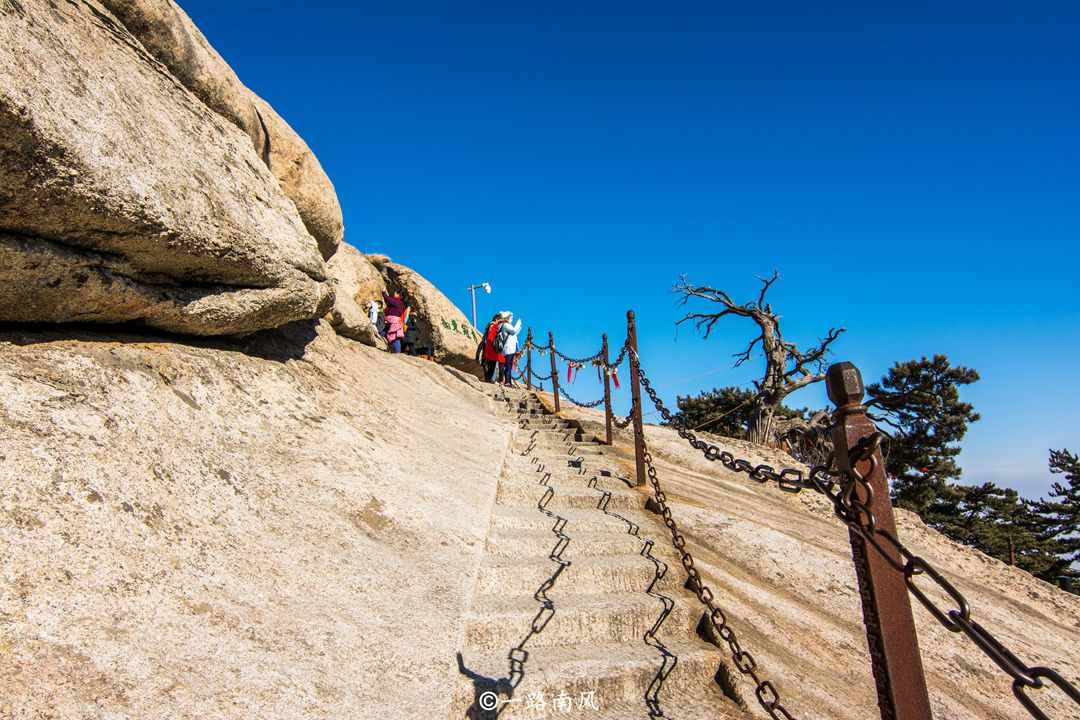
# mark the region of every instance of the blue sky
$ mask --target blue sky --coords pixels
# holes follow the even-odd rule
[[[940,352],[981,372],[982,380],[964,395],[984,416],[969,432],[961,459],[967,481],[994,480],[1036,496],[1048,488],[1047,448],[1080,448],[1080,392],[1077,388],[1080,306],[1075,294],[1080,226],[1080,47],[1080,5],[1063,3],[831,4],[828,8],[781,2],[757,9],[744,4],[589,2],[582,4],[387,3],[185,0],[182,5],[247,84],[268,99],[308,141],[333,180],[344,208],[348,241],[365,251],[382,252],[419,270],[468,310],[467,283],[490,280],[496,291],[481,301],[482,314],[510,308],[538,331],[555,330],[560,346],[573,355],[591,352],[601,331],[621,340],[625,309],[638,311],[643,358],[667,398],[753,379],[753,368],[731,369],[731,356],[753,336],[747,321],[727,319],[707,342],[673,326],[680,313],[669,288],[681,273],[749,300],[756,292],[756,277],[778,268],[784,277],[771,296],[789,338],[807,345],[834,324],[848,327],[833,358],[855,361],[870,381],[894,361]],[[796,405],[824,405],[823,387],[792,396]],[[583,376],[570,391],[588,400],[595,390]]]

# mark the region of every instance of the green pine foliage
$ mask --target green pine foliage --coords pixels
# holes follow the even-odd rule
[[[687,427],[733,438],[746,438],[756,411],[754,401],[758,394],[753,391],[731,386],[710,390],[696,396],[677,397],[678,411],[675,415],[676,420]],[[808,417],[809,411],[805,409],[794,409],[781,405],[776,412],[777,418]]]
[[[1052,474],[1064,476],[1065,483],[1055,481],[1051,487],[1050,496],[1035,503],[1038,520],[1037,531],[1041,539],[1050,545],[1057,558],[1056,564],[1039,576],[1075,594],[1080,594],[1080,458],[1074,453],[1064,450],[1050,450],[1049,467]]]
[[[891,430],[885,446],[886,471],[890,479],[894,504],[918,513],[927,524],[957,542],[963,543],[1071,592],[1080,594],[1080,457],[1067,450],[1050,450],[1050,471],[1065,481],[1053,483],[1049,497],[1035,501],[1022,498],[1015,490],[990,483],[964,485],[956,482],[962,474],[956,458],[969,425],[980,417],[971,404],[961,401],[961,388],[979,380],[976,370],[952,365],[945,355],[896,363],[880,382],[867,387],[867,406],[880,427]],[[745,438],[753,420],[755,392],[735,387],[722,387],[694,396],[678,397],[676,419],[687,426],[730,437]],[[781,406],[778,417],[808,419],[811,412]]]
[[[948,485],[923,514],[924,521],[955,541],[975,547],[986,554],[1045,579],[1059,570],[1060,559],[1055,553],[1055,546],[1040,534],[1040,519],[1035,504],[1020,497],[1016,490],[1000,487],[990,482],[978,486]]]
[[[980,419],[972,405],[960,400],[960,387],[976,382],[980,378],[975,370],[961,366],[953,367],[945,355],[936,355],[931,359],[925,358],[896,363],[882,380],[867,387],[868,407],[876,421],[893,429],[893,438],[887,445],[886,470],[893,479],[893,500],[899,506],[924,515],[936,498],[947,490],[950,481],[959,479],[961,471],[956,459],[960,452],[959,443],[965,435],[969,424]]]

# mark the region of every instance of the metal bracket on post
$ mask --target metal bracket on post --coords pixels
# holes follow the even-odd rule
[[[627,340],[631,354],[630,361],[630,379],[633,405],[631,411],[633,418],[635,445],[636,485],[646,485],[645,450],[640,380],[638,369],[638,352],[635,315],[633,310],[628,310],[627,315],[628,330],[627,335]]]
[[[556,351],[553,337],[553,333],[549,330],[550,363],[551,369],[552,389],[554,401],[554,409],[557,414],[560,410],[559,385],[556,363]]]
[[[602,370],[604,381],[604,399],[605,413],[606,445],[613,445],[613,418],[611,398],[610,375],[608,366],[609,360],[609,350],[607,334],[602,334]]]
[[[910,601],[904,576],[852,529],[848,531],[862,604],[864,621],[882,720],[928,720],[932,718],[926,683]],[[829,397],[836,406],[832,435],[838,472],[845,478],[852,478],[851,453],[860,441],[877,432],[862,403],[864,389],[861,375],[853,363],[843,362],[831,366],[827,371],[826,382]],[[854,497],[872,514],[876,529],[895,534],[895,522],[880,449],[874,449],[871,459],[860,461],[858,469],[865,481],[853,484]],[[903,564],[895,548],[883,542],[881,547],[899,566]]]
[[[533,335],[532,328],[529,328],[527,335],[526,344],[527,357],[526,364],[526,386],[527,390],[532,390],[532,347]]]

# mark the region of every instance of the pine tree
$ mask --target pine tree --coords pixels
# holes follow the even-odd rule
[[[676,420],[687,427],[730,437],[745,438],[754,420],[756,411],[754,402],[758,394],[750,390],[731,386],[710,390],[695,396],[677,397],[678,411],[675,416]],[[794,409],[781,405],[776,409],[775,416],[780,419],[808,417],[809,411],[803,409]]]
[[[896,432],[886,446],[886,470],[893,479],[893,500],[899,506],[923,515],[938,498],[949,493],[949,481],[960,477],[961,471],[955,459],[960,452],[959,441],[963,438],[970,423],[980,419],[971,404],[960,401],[959,388],[977,381],[979,377],[975,370],[963,367],[953,367],[945,355],[935,355],[932,359],[924,358],[895,364],[881,382],[867,386],[868,404],[874,419],[891,427]]]
[[[1065,483],[1056,482],[1051,486],[1050,497],[1034,504],[1037,517],[1037,531],[1044,541],[1051,544],[1057,557],[1055,565],[1038,576],[1071,592],[1080,594],[1080,541],[1080,458],[1068,450],[1050,450],[1049,467],[1051,473],[1064,475]]]
[[[924,514],[924,521],[955,541],[972,546],[991,556],[1041,577],[1054,572],[1059,563],[1054,543],[1047,541],[1039,532],[1039,519],[1035,504],[1020,497],[1017,491],[990,483],[975,486],[950,484],[937,495]]]

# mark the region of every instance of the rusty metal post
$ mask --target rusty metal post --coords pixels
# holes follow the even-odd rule
[[[552,389],[554,400],[554,407],[557,414],[560,410],[559,387],[558,373],[556,365],[555,342],[554,344],[553,333],[549,330],[550,363],[551,369]]]
[[[526,388],[529,390],[533,389],[531,381],[532,375],[532,347],[533,333],[531,328],[529,328],[526,341],[526,350],[527,354],[526,367]]]
[[[856,532],[848,530],[862,603],[863,614],[881,718],[885,720],[930,720],[932,716],[914,621],[904,576]],[[831,366],[827,371],[826,382],[829,397],[836,406],[832,435],[838,469],[842,474],[850,471],[850,453],[860,440],[874,433],[876,429],[862,404],[864,389],[861,375],[853,363],[843,362]],[[881,452],[878,448],[872,461],[863,461],[858,470],[869,472],[865,479],[872,492],[855,484],[856,498],[867,505],[874,517],[876,529],[896,534],[895,523]],[[904,563],[890,543],[879,543],[901,567]]]
[[[627,315],[628,329],[627,334],[627,342],[632,353],[630,366],[631,370],[630,377],[632,400],[633,404],[632,409],[635,444],[636,485],[646,485],[645,454],[645,448],[640,383],[636,360],[638,347],[637,340],[635,315],[633,310],[628,310]]]
[[[613,442],[613,417],[611,399],[610,377],[608,367],[609,355],[608,337],[606,333],[602,335],[602,360],[603,364],[602,369],[604,384],[605,428],[606,426],[606,444],[610,446]]]

